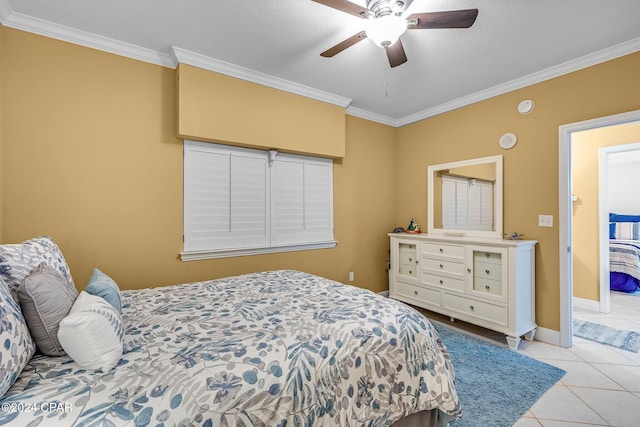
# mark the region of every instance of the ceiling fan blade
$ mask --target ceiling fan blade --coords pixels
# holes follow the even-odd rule
[[[478,9],[465,9],[461,10],[436,12],[417,13],[410,15],[407,19],[409,21],[417,19],[417,24],[408,26],[408,29],[429,29],[452,28],[468,28],[472,26],[475,21],[478,14]]]
[[[366,19],[369,13],[369,10],[348,0],[311,0],[324,5],[341,11],[361,18]]]
[[[362,40],[367,38],[365,31],[362,31],[352,36],[323,52],[320,55],[324,57],[332,57],[337,54],[350,47]]]
[[[391,67],[395,67],[407,62],[407,58],[401,40],[399,40],[392,45],[385,48],[389,62]]]

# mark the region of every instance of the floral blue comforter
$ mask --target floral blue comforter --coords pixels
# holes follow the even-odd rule
[[[450,359],[434,328],[422,315],[401,303],[361,289],[297,271],[273,271],[189,284],[123,292],[123,314],[127,328],[123,358],[114,370],[104,373],[82,369],[67,357],[35,356],[1,402],[0,424],[43,426],[169,426],[186,425],[221,426],[386,426],[408,414],[437,408],[445,421],[457,417],[460,411]],[[5,411],[7,403],[21,411]]]

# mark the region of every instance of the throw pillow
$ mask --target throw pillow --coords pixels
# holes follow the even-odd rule
[[[638,222],[616,222],[615,227],[614,238],[622,240],[640,240],[640,231]]]
[[[111,278],[97,269],[94,270],[85,290],[87,293],[104,298],[108,302],[121,313],[122,304],[121,303],[121,295],[120,290],[116,282]]]
[[[16,302],[18,302],[17,293],[17,288],[27,275],[36,267],[43,262],[56,269],[75,287],[69,268],[63,255],[56,243],[51,237],[45,236],[40,236],[18,244],[8,244],[0,245],[0,276],[9,288]]]
[[[60,343],[68,355],[79,365],[87,369],[100,370],[106,373],[117,365],[122,355],[125,332],[124,325],[120,313],[110,304],[100,297],[89,294],[85,291],[81,291],[69,313],[59,324],[58,337]]]
[[[18,296],[23,315],[37,347],[43,354],[51,356],[61,356],[66,355],[57,337],[59,324],[63,318],[67,316],[79,292],[55,269],[42,262],[23,280],[18,289]]]
[[[35,352],[35,345],[29,333],[27,325],[18,305],[13,298],[7,286],[0,277],[0,399],[15,381]]]

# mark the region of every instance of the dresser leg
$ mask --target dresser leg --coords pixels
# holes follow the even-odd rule
[[[521,339],[520,337],[508,336],[506,336],[506,339],[509,346],[512,350],[517,350]]]
[[[529,332],[525,334],[525,339],[529,341],[533,341],[536,333],[536,327]]]

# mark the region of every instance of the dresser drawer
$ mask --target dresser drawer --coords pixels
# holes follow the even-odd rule
[[[474,262],[473,267],[473,274],[475,278],[484,279],[498,280],[498,281],[502,279],[502,264],[496,264],[485,262]]]
[[[414,264],[404,264],[400,263],[398,267],[398,273],[401,275],[413,277],[417,277],[417,266]]]
[[[399,251],[399,263],[402,264],[412,265],[416,265],[417,263],[416,251],[401,251],[403,250]]]
[[[473,263],[483,263],[502,264],[502,254],[498,252],[483,251],[479,251],[473,250]]]
[[[422,261],[422,267],[425,272],[430,270],[431,272],[452,274],[458,276],[464,276],[464,267],[463,263],[459,262],[443,260],[439,259],[429,258],[423,256]]]
[[[444,293],[444,307],[462,313],[484,319],[502,325],[507,325],[507,309],[506,307],[478,301],[447,293]]]
[[[477,292],[481,294],[487,294],[487,296],[496,297],[503,297],[503,289],[502,282],[498,280],[494,280],[481,278],[474,278],[472,287],[473,291]]]
[[[459,291],[464,292],[465,288],[465,283],[464,279],[457,279],[445,276],[438,275],[434,274],[425,273],[423,272],[421,281],[427,285],[431,285],[443,287],[450,289]]]
[[[422,253],[426,255],[434,255],[442,257],[447,257],[459,259],[464,261],[465,253],[465,247],[461,245],[457,245],[434,243],[423,243],[421,246]]]
[[[432,305],[441,306],[441,292],[437,290],[408,284],[400,282],[397,282],[395,287],[397,295],[415,300],[418,300]]]
[[[405,252],[410,252],[415,253],[416,251],[416,244],[403,243],[399,243],[398,245],[399,251],[400,253]]]

